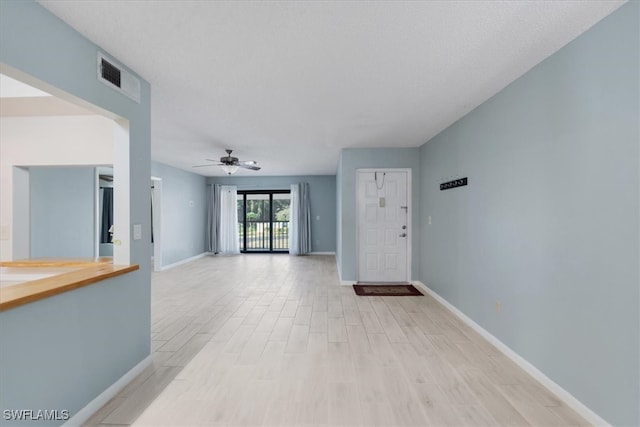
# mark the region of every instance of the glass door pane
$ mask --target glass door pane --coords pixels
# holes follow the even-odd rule
[[[289,247],[288,242],[288,226],[290,207],[290,193],[274,193],[272,197],[272,223],[273,227],[272,240],[272,247],[274,251],[288,251]]]
[[[246,219],[246,251],[271,251],[270,230],[270,194],[246,194],[246,195],[246,207],[245,211]]]

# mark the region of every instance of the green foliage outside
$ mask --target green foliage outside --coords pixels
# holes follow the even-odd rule
[[[281,209],[276,211],[275,216],[275,220],[278,221],[289,221],[289,206],[287,205],[286,207],[282,207]]]
[[[269,228],[268,224],[270,221],[269,215],[271,211],[269,200],[252,200],[250,199],[246,201],[247,207],[246,211],[247,233],[255,235],[262,234],[262,232],[269,232]],[[274,235],[287,235],[288,229],[289,213],[290,199],[277,199],[273,198],[273,222],[284,222],[284,224],[274,224]],[[245,217],[244,201],[238,200],[238,220],[241,225],[244,221]],[[257,223],[262,223],[259,227]],[[241,228],[241,233],[244,231]]]

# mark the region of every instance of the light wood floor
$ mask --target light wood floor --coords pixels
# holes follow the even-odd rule
[[[584,426],[586,422],[431,297],[356,297],[351,287],[339,286],[334,256],[297,257],[256,254],[232,257],[207,257],[152,276],[152,346],[154,363],[89,420],[88,425],[204,425],[291,426],[298,425],[475,426]]]

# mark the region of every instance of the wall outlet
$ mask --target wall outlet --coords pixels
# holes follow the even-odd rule
[[[495,304],[495,309],[496,313],[500,313],[501,309],[501,301],[499,300],[497,300]]]

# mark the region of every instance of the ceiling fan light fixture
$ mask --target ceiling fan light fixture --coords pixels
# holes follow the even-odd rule
[[[239,166],[233,165],[222,165],[221,167],[223,170],[227,175],[231,175],[235,173],[239,168]]]

